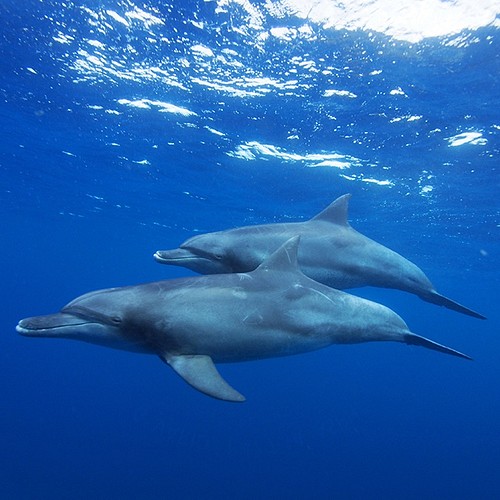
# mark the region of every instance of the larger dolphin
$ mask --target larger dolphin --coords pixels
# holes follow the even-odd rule
[[[17,331],[24,336],[70,338],[130,351],[156,354],[176,371],[184,380],[203,393],[227,401],[243,401],[244,397],[227,383],[219,374],[213,363],[235,362],[303,353],[336,344],[376,341],[393,341],[422,346],[464,358],[468,356],[410,332],[406,324],[396,313],[384,306],[317,283],[304,275],[298,268],[297,259],[298,236],[288,241],[252,272],[186,278],[91,292],[72,301],[56,314],[23,319],[18,324]]]
[[[153,255],[159,263],[183,266],[203,274],[239,272],[247,272],[256,268],[263,259],[294,235],[300,235],[299,262],[304,273],[313,279],[334,288],[343,289],[366,286],[373,286],[398,289],[414,294],[426,301],[481,319],[486,319],[482,315],[438,293],[430,281],[420,268],[397,253],[354,230],[348,222],[348,201],[352,195],[346,194],[337,199],[323,211],[308,221],[296,223],[281,223],[240,227],[229,230],[198,235],[187,240],[178,249],[158,251]]]

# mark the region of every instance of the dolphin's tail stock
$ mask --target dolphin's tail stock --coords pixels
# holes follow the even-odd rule
[[[469,356],[456,350],[443,345],[421,336],[411,333],[406,333],[404,336],[404,342],[409,345],[416,345],[425,347],[434,350],[455,356],[470,360],[473,359]]]
[[[477,318],[482,319],[486,319],[486,317],[456,302],[442,295],[435,291],[432,291],[425,294],[419,295],[423,300],[437,305],[445,307],[452,310]]]

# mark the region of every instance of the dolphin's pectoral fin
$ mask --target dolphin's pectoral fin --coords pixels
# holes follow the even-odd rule
[[[412,333],[408,333],[404,335],[404,343],[411,345],[417,345],[448,354],[467,359],[471,360],[473,359],[469,356],[456,350],[443,345],[421,336]]]
[[[246,398],[230,386],[221,376],[217,370],[211,358],[205,355],[167,355],[160,355],[160,358],[172,367],[176,373],[182,377],[186,382],[196,389],[203,393],[215,398],[227,401],[236,402],[244,402]]]
[[[424,295],[420,295],[421,298],[426,301],[437,305],[445,307],[452,310],[477,318],[482,319],[486,319],[486,317],[456,302],[442,295],[435,291],[432,291]]]

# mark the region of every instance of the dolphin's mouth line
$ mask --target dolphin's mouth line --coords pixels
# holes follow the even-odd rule
[[[156,252],[154,255],[154,258],[158,260],[167,261],[184,261],[197,258],[197,257],[194,256],[190,257],[163,257],[160,253]]]
[[[29,325],[22,325],[21,322],[16,326],[16,331],[21,334],[28,334],[37,332],[42,333],[62,329],[70,327],[80,327],[92,323],[91,321],[82,320],[81,322],[68,324],[64,324],[56,325],[45,328],[36,327],[36,326],[32,327]]]
[[[176,257],[177,256],[171,256],[165,257],[162,255],[163,251],[156,251],[153,256],[157,261],[162,262],[170,262],[168,263],[177,262],[183,262],[194,261],[192,260],[198,261],[201,259],[211,262],[212,260],[207,257],[200,255],[193,254],[189,255],[180,256]]]

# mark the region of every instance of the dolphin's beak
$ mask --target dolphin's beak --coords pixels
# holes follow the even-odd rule
[[[156,261],[162,264],[181,266],[203,273],[229,272],[225,268],[222,262],[212,258],[210,255],[200,255],[186,248],[178,248],[171,250],[163,250],[155,252],[154,257]]]
[[[184,265],[188,265],[190,261],[196,261],[205,260],[209,261],[209,258],[206,259],[195,254],[189,250],[181,248],[170,250],[162,250],[155,252],[154,257],[157,262],[164,264],[184,266]]]
[[[32,336],[47,337],[58,336],[58,333],[66,332],[72,328],[81,326],[89,323],[89,321],[70,314],[59,313],[49,315],[32,317],[21,320],[16,327],[16,331],[23,336]]]
[[[157,251],[154,255],[155,260],[160,263],[163,264],[182,266],[202,274],[216,274],[232,272],[232,268],[222,259],[218,259],[209,254],[199,254],[196,252],[186,248],[176,248],[178,249]]]

